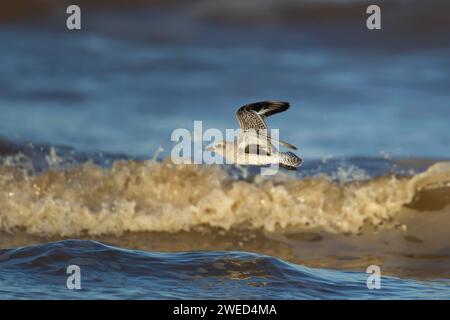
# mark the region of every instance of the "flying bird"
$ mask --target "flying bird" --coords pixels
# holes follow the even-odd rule
[[[289,109],[289,103],[280,101],[263,101],[242,106],[237,112],[236,115],[240,128],[239,137],[234,141],[220,141],[216,142],[210,147],[207,150],[218,154],[230,163],[241,165],[267,165],[276,164],[290,170],[295,170],[302,165],[303,160],[292,152],[280,152],[276,146],[281,145],[292,150],[296,150],[296,147],[284,141],[271,137],[269,128],[265,119],[272,115],[283,112]]]

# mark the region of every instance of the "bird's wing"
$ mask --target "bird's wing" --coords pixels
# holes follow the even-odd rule
[[[241,130],[249,132],[250,131],[255,130],[255,133],[264,136],[261,138],[267,138],[274,142],[282,145],[291,150],[296,150],[297,148],[291,144],[284,141],[271,138],[265,119],[270,116],[288,110],[290,106],[288,102],[276,101],[264,101],[246,105],[240,108],[236,114]]]
[[[254,133],[258,136],[258,139],[263,146],[267,149],[268,153],[272,153],[272,147],[271,140],[293,150],[298,149],[289,143],[271,138],[268,126],[265,119],[270,116],[288,110],[290,106],[288,102],[278,101],[264,101],[262,102],[258,102],[242,106],[237,112],[236,116],[239,123],[240,127],[244,134],[248,136]],[[244,146],[249,142],[243,142]]]
[[[244,150],[245,153],[258,154],[260,153],[256,152],[251,152],[247,151],[249,146],[257,146],[258,149],[263,149],[267,151],[269,156],[274,147],[273,146],[270,137],[266,136],[266,132],[264,129],[264,134],[260,133],[253,129],[250,129],[245,131],[241,129],[242,130],[238,138],[237,144],[239,149]]]
[[[268,132],[268,127],[265,118],[278,113],[285,111],[289,108],[289,103],[280,101],[264,101],[250,104],[243,106],[238,110],[236,115],[241,129],[245,131],[250,129],[259,130],[267,130]]]
[[[246,154],[252,154],[261,155],[270,156],[270,152],[267,149],[260,145],[254,144],[250,144],[245,147],[244,152]]]
[[[264,132],[260,132],[256,135],[258,136],[260,141],[268,140],[269,141],[273,143],[281,145],[289,149],[293,150],[297,150],[297,147],[293,145],[282,140],[276,139],[272,137]],[[253,134],[249,132],[248,134],[250,135]]]

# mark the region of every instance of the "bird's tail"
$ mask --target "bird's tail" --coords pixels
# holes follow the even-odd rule
[[[295,170],[303,164],[303,160],[292,152],[280,152],[279,155],[280,166],[289,170]]]

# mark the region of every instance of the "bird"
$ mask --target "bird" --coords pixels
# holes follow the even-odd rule
[[[290,106],[289,102],[277,101],[260,101],[262,102],[251,103],[240,107],[236,113],[236,117],[240,127],[239,134],[237,140],[231,141],[217,141],[205,150],[217,153],[229,163],[240,165],[257,165],[257,166],[278,164],[279,166],[289,170],[296,170],[303,164],[303,160],[291,151],[285,152],[280,152],[274,144],[281,145],[292,150],[297,150],[297,147],[284,141],[276,139],[270,136],[269,128],[266,121],[266,118],[278,113],[288,110]]]

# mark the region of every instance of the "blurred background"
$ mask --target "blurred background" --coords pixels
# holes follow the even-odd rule
[[[67,146],[86,153],[102,152],[149,158],[160,145],[168,156],[171,146],[170,133],[178,127],[192,129],[194,120],[203,120],[205,128],[233,128],[237,126],[234,113],[241,105],[262,100],[284,100],[292,103],[290,111],[269,120],[273,128],[279,127],[282,138],[300,147],[300,154],[305,158],[350,157],[449,158],[450,154],[450,1],[384,1],[332,0],[313,1],[299,0],[106,1],[19,0],[2,2],[0,12],[0,142],[0,150],[7,150],[6,144],[32,144]],[[77,3],[81,8],[82,31],[69,31],[66,27],[66,7]],[[368,30],[366,8],[370,3],[381,6],[381,30]]]

